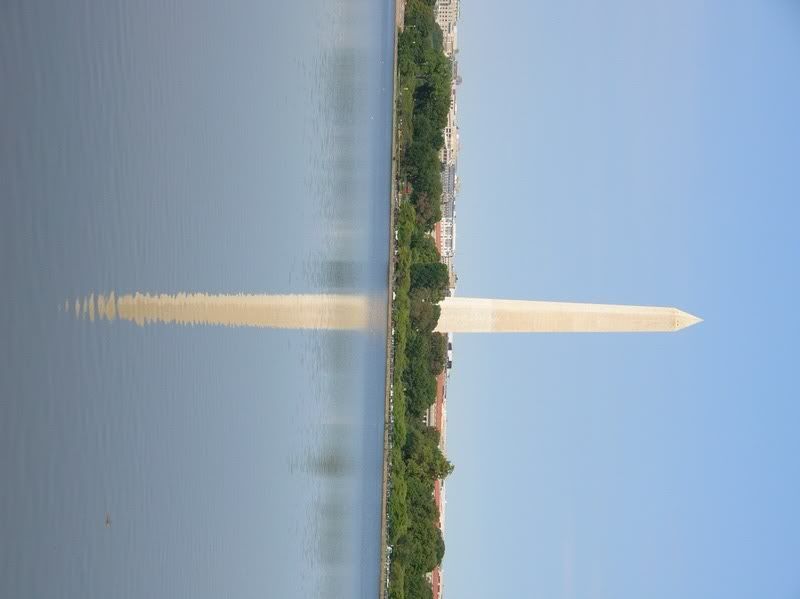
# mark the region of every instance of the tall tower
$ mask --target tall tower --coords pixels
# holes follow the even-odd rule
[[[698,323],[701,319],[675,308],[575,303],[448,297],[441,304],[441,313],[436,330],[440,332],[476,333],[509,332],[673,332]]]

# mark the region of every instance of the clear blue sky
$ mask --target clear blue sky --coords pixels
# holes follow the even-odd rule
[[[448,482],[445,595],[451,599],[488,598],[735,599],[800,597],[800,395],[797,391],[800,286],[798,282],[800,202],[800,4],[792,0],[555,1],[509,0],[500,3],[463,0],[459,29],[461,85],[458,100],[462,147],[458,167],[463,186],[457,202],[459,295],[673,305],[706,318],[702,324],[677,334],[604,336],[535,335],[457,336],[448,410],[448,451],[457,468]]]

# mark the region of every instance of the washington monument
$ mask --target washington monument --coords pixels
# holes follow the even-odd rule
[[[83,299],[64,303],[63,310],[75,312],[75,316],[91,319],[126,320],[142,325],[155,322],[194,325],[206,324],[239,327],[345,330],[376,330],[385,325],[385,313],[381,308],[382,302],[373,297],[357,295],[312,294],[302,295],[231,294],[212,295],[200,293],[168,295],[155,295],[138,293],[116,296],[113,292],[108,295],[91,295]],[[436,332],[468,333],[621,332],[673,332],[700,322],[699,318],[675,308],[639,306],[448,297],[440,303],[441,312]]]
[[[702,321],[698,318],[675,308],[578,303],[508,300],[449,297],[441,303],[441,314],[436,330],[440,332],[607,332],[674,332]]]

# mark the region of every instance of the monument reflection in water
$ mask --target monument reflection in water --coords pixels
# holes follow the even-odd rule
[[[4,286],[0,319],[0,597],[375,597],[378,585],[385,337],[393,14],[390,4],[359,0],[200,3],[185,0],[154,3],[27,0],[0,8],[0,83],[4,91],[0,116],[0,270]],[[376,298],[378,328],[360,331],[262,330],[245,328],[120,326],[102,318],[114,303],[86,302],[86,321],[74,318],[74,299],[92,290],[113,290],[349,294]]]

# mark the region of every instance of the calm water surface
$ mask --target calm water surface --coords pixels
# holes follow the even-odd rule
[[[0,3],[0,544],[0,597],[373,597],[377,593],[385,330],[360,333],[169,326],[139,327],[129,322],[89,322],[64,311],[63,301],[93,292],[208,293],[360,293],[385,301],[386,288],[393,7],[388,0],[306,0],[293,2],[77,1],[19,0]]]

